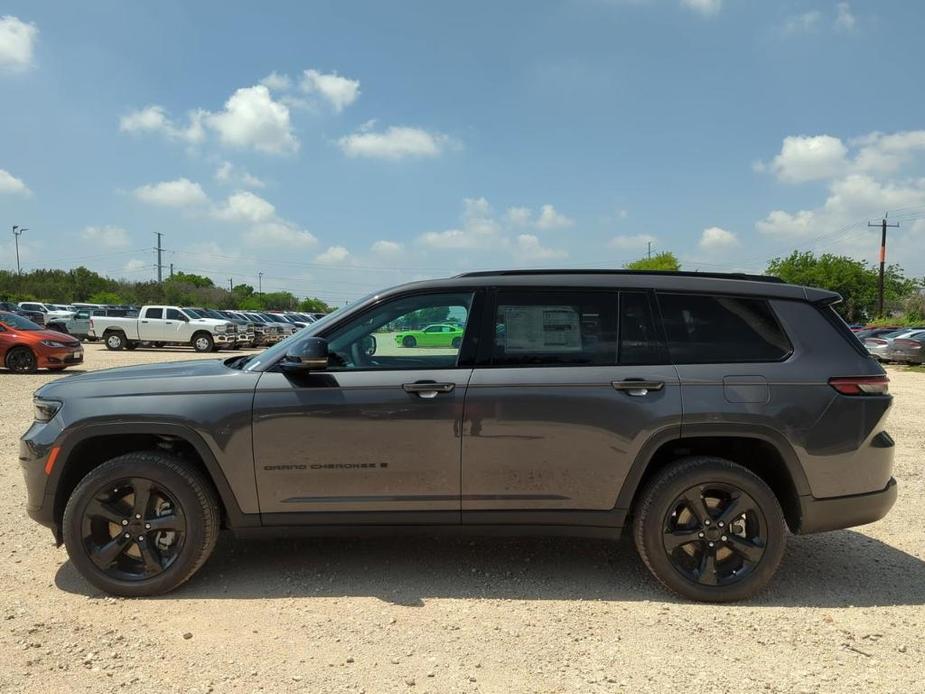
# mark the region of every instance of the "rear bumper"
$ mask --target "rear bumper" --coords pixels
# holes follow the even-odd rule
[[[808,534],[852,527],[874,522],[884,517],[895,503],[897,496],[897,482],[891,477],[885,488],[879,491],[848,496],[818,499],[811,496],[801,497],[801,519],[798,534]]]

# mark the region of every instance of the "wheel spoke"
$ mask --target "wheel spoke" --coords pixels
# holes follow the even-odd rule
[[[731,524],[736,518],[754,509],[755,505],[751,497],[744,493],[739,493],[732,499],[723,511],[718,520],[727,525]]]
[[[706,520],[712,518],[703,498],[701,488],[698,487],[687,491],[684,496],[684,500],[690,511],[694,514],[697,519],[699,524],[702,526]]]
[[[88,506],[86,513],[90,518],[101,518],[111,523],[118,525],[126,518],[126,514],[118,511],[111,506],[106,502],[101,501],[98,499],[93,499]]]
[[[743,557],[746,561],[754,563],[758,562],[764,554],[764,547],[751,541],[736,535],[730,535],[728,539],[729,548]]]
[[[150,499],[151,487],[150,481],[143,479],[134,479],[133,484],[134,503],[133,513],[137,516],[143,518],[147,516],[147,511]]]
[[[146,520],[145,525],[147,531],[166,531],[170,530],[174,531],[183,530],[184,520],[181,515],[172,512],[166,515],[157,516]]]
[[[680,546],[700,540],[699,533],[699,529],[691,530],[677,530],[669,533],[665,533],[663,541],[666,550],[670,553]]]
[[[717,585],[718,579],[716,572],[715,558],[715,554],[712,548],[705,548],[702,555],[698,573],[698,577],[700,582],[707,585]]]
[[[116,537],[112,539],[107,543],[99,547],[95,547],[90,554],[91,558],[96,565],[102,569],[107,569],[118,556],[126,549],[130,542],[130,538],[126,538],[123,533],[119,533]]]
[[[162,566],[160,558],[156,550],[149,541],[140,541],[136,543],[141,554],[144,564],[145,574],[151,575],[162,572]]]

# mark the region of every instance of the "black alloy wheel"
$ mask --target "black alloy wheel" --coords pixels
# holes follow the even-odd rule
[[[416,340],[412,335],[407,335],[403,338],[402,343],[404,347],[411,348],[416,346]]]
[[[7,354],[5,361],[5,365],[7,369],[14,373],[23,374],[31,374],[37,372],[37,360],[35,354],[27,347],[17,347],[10,350]]]

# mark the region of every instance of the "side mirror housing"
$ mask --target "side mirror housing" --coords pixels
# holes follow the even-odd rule
[[[368,357],[375,356],[377,349],[377,338],[373,335],[368,335],[362,338],[361,346],[363,353]]]
[[[322,370],[327,369],[329,356],[328,349],[328,342],[324,338],[316,337],[308,337],[291,345],[280,365],[285,371],[296,372],[304,372]]]

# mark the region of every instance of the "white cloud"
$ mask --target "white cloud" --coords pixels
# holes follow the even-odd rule
[[[544,204],[541,208],[539,216],[536,222],[536,228],[543,230],[552,230],[568,228],[574,225],[574,221],[556,210],[552,204]]]
[[[378,240],[372,244],[371,248],[372,252],[381,255],[393,255],[402,251],[402,244],[388,240]]]
[[[715,14],[719,12],[722,6],[722,0],[681,0],[682,5],[701,14],[706,16]]]
[[[230,162],[224,160],[217,168],[214,174],[215,180],[221,183],[231,185],[239,185],[245,188],[261,188],[265,187],[265,183],[257,177],[252,175],[245,170],[235,166]]]
[[[263,85],[257,85],[239,89],[227,100],[223,111],[206,115],[206,123],[218,133],[223,144],[237,148],[252,148],[258,151],[275,154],[290,153],[299,150],[299,142],[292,130],[289,110],[287,106],[273,99],[268,88]]]
[[[331,246],[324,252],[316,256],[315,261],[324,264],[340,264],[346,261],[350,255],[348,250],[342,246]]]
[[[854,29],[856,25],[856,18],[852,11],[848,2],[839,2],[837,5],[837,11],[835,23],[835,28],[846,31],[850,31]]]
[[[771,163],[771,168],[779,180],[790,183],[799,183],[812,180],[831,178],[845,172],[847,149],[839,138],[827,135],[816,136],[789,136],[784,139],[781,151]]]
[[[298,250],[312,248],[318,243],[317,238],[307,230],[300,229],[296,226],[282,220],[275,220],[254,225],[244,233],[243,240],[249,245],[265,248],[270,247],[279,247],[291,250]]]
[[[29,196],[31,192],[27,185],[20,179],[14,176],[4,169],[0,169],[0,194],[19,194]]]
[[[186,178],[180,178],[175,180],[145,185],[135,189],[134,194],[139,200],[151,204],[169,207],[188,207],[201,205],[210,202],[201,185]]]
[[[699,243],[699,247],[703,250],[708,251],[718,251],[727,250],[735,247],[739,245],[739,241],[735,233],[719,227],[710,227],[703,230]]]
[[[499,242],[501,227],[493,217],[493,210],[485,197],[464,199],[463,204],[464,210],[461,228],[454,228],[443,231],[426,233],[421,236],[422,244],[433,248],[466,249],[486,248]]]
[[[515,226],[526,226],[530,224],[532,215],[531,209],[527,207],[509,207],[506,213],[506,216],[509,223]]]
[[[338,143],[343,152],[349,157],[365,157],[397,160],[407,157],[434,157],[440,155],[451,142],[447,136],[412,127],[393,126],[382,132],[360,131],[339,139]]]
[[[181,141],[191,144],[201,143],[205,138],[203,123],[205,112],[200,110],[188,113],[188,124],[181,126],[171,119],[164,108],[158,105],[152,105],[131,112],[120,119],[120,131],[130,133],[160,133],[170,140]]]
[[[313,69],[309,69],[304,71],[300,87],[306,93],[319,94],[330,103],[336,112],[340,112],[355,101],[359,95],[359,81],[346,78],[339,75],[335,72],[326,74]]]
[[[619,235],[612,238],[609,242],[609,246],[616,249],[630,251],[628,250],[638,251],[647,249],[649,243],[656,243],[657,240],[655,236],[648,234],[637,234],[635,235]]]
[[[275,216],[275,207],[263,198],[253,193],[246,191],[240,191],[228,197],[225,203],[216,209],[213,213],[216,217],[224,220],[257,223],[273,220]]]
[[[0,69],[6,69],[14,71],[24,70],[32,66],[35,43],[38,35],[38,28],[34,23],[24,22],[15,16],[2,16],[0,20]]]
[[[130,259],[125,265],[123,271],[127,273],[133,273],[138,272],[146,268],[150,267],[150,265],[142,260],[138,259]]]
[[[520,260],[527,261],[548,260],[567,257],[567,251],[559,249],[554,249],[543,246],[537,236],[530,234],[521,234],[516,237],[513,250],[514,256]]]
[[[291,79],[288,75],[280,74],[274,71],[261,80],[259,83],[274,91],[284,91],[289,89],[292,83]]]
[[[813,10],[789,17],[784,24],[783,29],[783,33],[792,35],[811,32],[818,26],[823,14],[817,10]]]
[[[874,132],[853,141],[852,144],[859,147],[855,162],[856,168],[861,171],[886,173],[895,171],[912,160],[916,154],[925,152],[925,129],[915,131],[906,131],[889,134]]]
[[[123,248],[129,246],[129,237],[128,233],[125,229],[120,227],[107,225],[102,227],[92,226],[88,226],[83,229],[81,233],[82,239],[94,245],[106,248]]]

